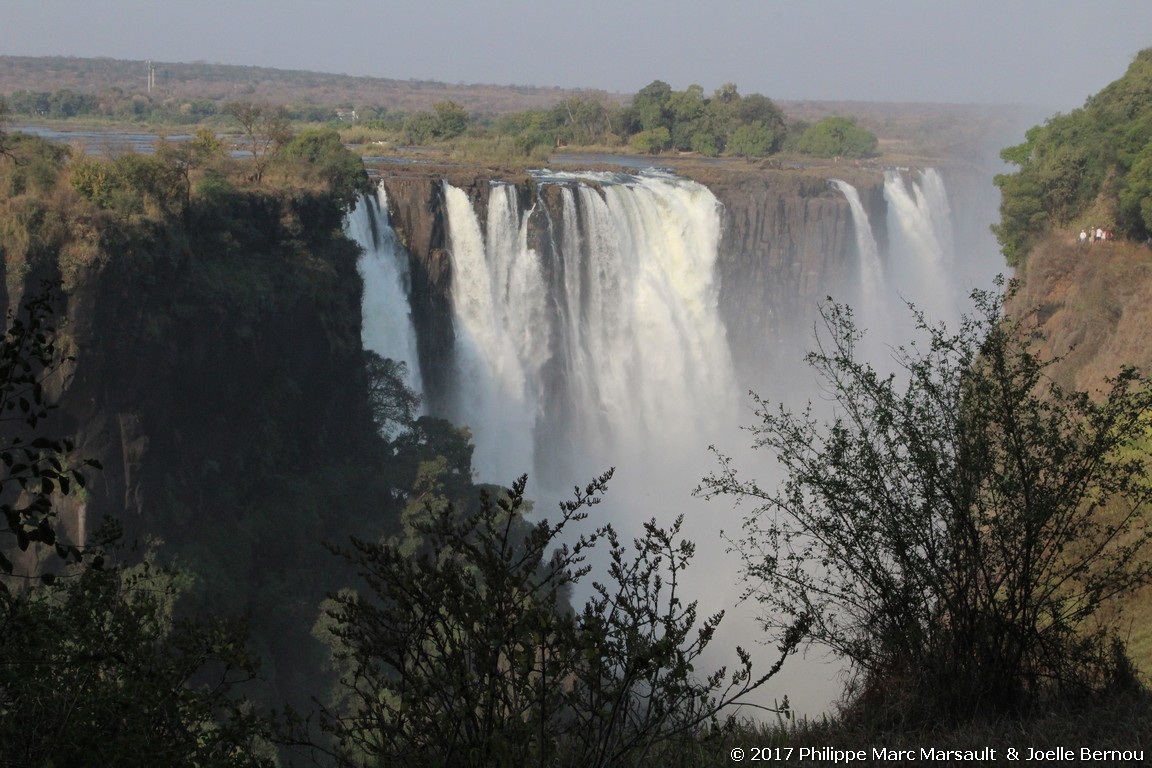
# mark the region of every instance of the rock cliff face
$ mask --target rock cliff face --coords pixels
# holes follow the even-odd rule
[[[1119,241],[1080,245],[1075,231],[1054,232],[1029,250],[1022,270],[1020,291],[1010,300],[1006,310],[1037,332],[1042,359],[1057,359],[1046,371],[1059,385],[1097,395],[1107,391],[1106,377],[1116,376],[1122,366],[1135,366],[1145,377],[1152,376],[1152,344],[1147,340],[1152,323],[1152,249],[1148,245]],[[1117,605],[1124,615],[1120,630],[1132,659],[1146,674],[1152,667],[1152,587],[1121,596]]]
[[[764,367],[782,359],[798,360],[802,348],[810,341],[813,307],[830,293],[842,299],[842,289],[854,279],[857,266],[857,249],[851,212],[843,195],[831,188],[825,178],[792,171],[731,173],[707,183],[724,205],[723,232],[718,263],[721,277],[721,312],[727,327],[739,372],[744,380],[755,383],[764,379]],[[877,239],[883,239],[886,206],[883,195],[883,178],[878,174],[861,174],[852,179],[871,218]]]
[[[761,374],[768,349],[777,354],[809,322],[811,306],[852,278],[855,269],[856,247],[850,208],[842,195],[830,187],[823,175],[797,171],[746,168],[704,169],[690,175],[708,187],[723,205],[721,242],[718,263],[721,286],[720,307],[741,373],[750,378]],[[452,344],[450,297],[452,277],[448,254],[448,234],[441,179],[465,190],[481,212],[485,209],[492,180],[517,184],[523,210],[538,202],[548,209],[548,217],[534,216],[530,222],[529,240],[547,263],[549,240],[541,225],[561,220],[559,197],[527,176],[476,175],[449,168],[427,168],[382,175],[392,223],[411,255],[413,314],[422,349],[421,366],[432,403],[444,393],[435,374]],[[852,179],[879,226],[878,238],[884,238],[885,207],[881,175],[857,171]]]
[[[305,704],[314,687],[320,647],[308,634],[325,593],[343,586],[341,564],[320,545],[380,531],[389,524],[374,479],[383,471],[369,406],[360,331],[362,283],[357,272],[358,247],[341,233],[342,210],[332,199],[320,196],[236,193],[199,205],[187,222],[103,222],[98,253],[87,265],[38,264],[25,276],[6,275],[13,305],[22,293],[37,291],[41,277],[65,277],[57,318],[59,345],[75,358],[49,385],[59,406],[44,433],[74,438],[76,458],[99,459],[104,469],[89,472],[87,488],[58,502],[59,528],[70,541],[85,542],[106,514],[117,518],[125,532],[125,544],[144,550],[161,541],[160,558],[194,573],[194,587],[184,599],[191,609],[221,615],[252,615],[254,641],[266,662],[267,700]]]
[[[1080,245],[1073,231],[1053,235],[1029,251],[1020,290],[1007,309],[1036,328],[1042,341],[1042,354],[1049,358],[1061,358],[1049,369],[1060,384],[1091,392],[1099,389],[1107,376],[1115,375],[1123,365],[1135,366],[1146,375],[1152,375],[1152,346],[1148,342],[1148,331],[1152,326],[1152,248],[1122,241]]]
[[[104,465],[81,505],[65,515],[76,537],[106,513],[127,517],[162,513],[169,536],[223,519],[265,494],[266,472],[311,461],[316,450],[351,450],[341,436],[362,435],[368,423],[360,390],[360,288],[354,245],[331,235],[332,221],[307,221],[323,208],[315,201],[238,196],[188,230],[160,227],[109,230],[100,257],[70,273],[61,308],[66,346],[77,360],[58,385],[60,427],[76,437],[77,455],[99,459]],[[781,348],[808,316],[808,307],[854,275],[856,249],[849,206],[822,176],[799,171],[706,168],[698,175],[723,204],[719,261],[721,310],[738,363],[763,359],[762,350]],[[478,210],[486,208],[493,178],[516,184],[522,211],[537,205],[528,233],[532,247],[549,259],[547,221],[560,221],[560,194],[529,177],[480,173],[465,167],[410,167],[383,178],[392,224],[411,255],[412,311],[419,338],[427,400],[434,405],[445,393],[453,336],[451,305],[452,275],[442,179],[466,191]],[[885,220],[881,177],[861,171],[852,179],[877,223]],[[43,277],[54,277],[56,268],[33,270],[0,298],[13,305]],[[742,373],[759,373],[748,363]]]
[[[442,186],[438,176],[416,175],[389,176],[385,185],[388,199],[389,215],[394,228],[410,255],[412,284],[410,298],[413,321],[418,337],[421,371],[428,372],[444,369],[450,357],[454,337],[450,299],[451,263],[448,253],[448,226]],[[425,376],[425,397],[430,403],[437,403],[444,395],[445,379],[438,376]],[[461,183],[474,194],[485,194],[489,185],[464,178]]]
[[[174,540],[216,527],[223,531],[238,525],[246,512],[267,499],[271,475],[315,465],[320,451],[338,452],[365,431],[359,337],[361,291],[354,244],[306,221],[312,202],[256,195],[235,197],[186,229],[154,223],[108,226],[97,258],[66,273],[58,314],[61,346],[76,359],[53,384],[58,404],[54,428],[75,438],[75,455],[100,460],[104,470],[92,473],[86,494],[65,499],[63,519],[73,538],[80,539],[107,514],[118,516],[131,536],[160,534]],[[41,277],[60,277],[58,265],[46,263],[12,287],[13,293],[36,291]]]

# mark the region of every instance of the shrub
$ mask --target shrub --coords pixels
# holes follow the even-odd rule
[[[685,603],[680,593],[693,546],[678,539],[679,521],[666,531],[649,522],[632,558],[608,525],[568,546],[558,543],[598,500],[610,475],[603,475],[562,506],[558,523],[523,521],[525,476],[496,498],[486,494],[472,515],[447,504],[425,507],[423,516],[410,520],[415,537],[376,543],[355,540],[343,554],[361,571],[367,591],[341,593],[330,603],[323,628],[336,650],[345,710],[325,712],[323,726],[336,737],[335,753],[347,765],[418,765],[435,764],[497,765],[556,764],[591,766],[635,764],[656,744],[715,720],[722,708],[764,683],[781,665],[754,677],[749,654],[738,648],[739,663],[731,674],[723,668],[700,680],[693,669],[723,615],[698,619],[696,603]],[[607,579],[596,583],[583,610],[574,612],[567,603],[573,586],[591,570],[583,560],[598,540],[607,540],[612,553]],[[796,646],[793,638],[782,646],[784,656]]]
[[[1132,448],[1148,430],[1152,391],[1135,370],[1123,369],[1098,401],[1047,380],[1026,329],[1002,316],[1002,296],[976,292],[977,315],[966,318],[954,336],[916,316],[929,344],[897,349],[900,376],[882,376],[855,356],[859,335],[848,309],[833,305],[823,311],[827,334],[807,359],[834,401],[835,415],[822,424],[809,409],[796,413],[759,402],[755,447],[773,450],[787,477],[776,491],[739,477],[729,458],[703,484],[699,492],[753,501],[760,506],[746,516],[739,547],[754,597],[770,610],[767,623],[807,616],[812,622],[811,639],[850,661],[859,676],[854,692],[875,711],[894,707],[901,717],[934,720],[1027,709],[1053,696],[1067,700],[1108,686],[1123,669],[1101,615],[1109,600],[1151,581],[1148,454]]]

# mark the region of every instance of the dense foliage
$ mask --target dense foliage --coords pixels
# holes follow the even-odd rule
[[[225,115],[227,102],[203,98],[176,101],[157,97],[147,93],[128,91],[118,86],[98,93],[86,93],[64,88],[53,91],[39,91],[17,90],[5,97],[12,113],[23,118],[65,120],[78,118],[115,120],[136,122],[143,121],[158,125],[193,125]],[[324,122],[333,118],[333,109],[306,105],[286,107],[288,116],[295,120]]]
[[[1066,115],[1058,115],[1027,131],[1025,143],[1002,150],[1002,159],[1018,167],[1017,171],[995,177],[1002,194],[1001,221],[993,228],[1010,264],[1016,264],[1039,238],[1054,228],[1102,227],[1123,236],[1142,241],[1152,235],[1152,48],[1138,53],[1124,76],[1088,99],[1084,106]]]
[[[863,158],[875,156],[878,152],[878,141],[875,135],[857,125],[854,119],[843,117],[828,117],[806,128],[796,141],[796,150],[802,153],[825,158],[841,156],[851,158]]]
[[[745,562],[750,595],[765,605],[768,624],[801,616],[811,620],[811,639],[850,661],[858,676],[850,702],[861,716],[887,722],[942,721],[1025,711],[1133,681],[1120,640],[1105,619],[1110,599],[1152,582],[1152,523],[1147,516],[1152,493],[1147,453],[1135,449],[1148,434],[1152,390],[1135,370],[1121,370],[1099,402],[1084,393],[1067,391],[1049,380],[1026,329],[1003,316],[1000,296],[976,293],[977,314],[966,319],[954,336],[917,318],[929,344],[895,350],[899,373],[883,376],[856,355],[860,336],[847,309],[834,305],[823,312],[827,334],[807,359],[835,406],[828,422],[809,409],[796,413],[760,402],[755,447],[772,451],[787,476],[779,489],[741,478],[728,458],[703,485],[705,494],[733,496],[760,505],[746,517],[738,547]]]
[[[251,682],[259,665],[246,648],[243,627],[220,619],[175,619],[172,608],[181,590],[179,575],[144,562],[132,567],[72,567],[53,583],[0,593],[0,766],[67,765],[155,766],[160,765],[209,765],[221,768],[254,768],[274,765],[265,737],[269,729],[244,696],[244,685]]]

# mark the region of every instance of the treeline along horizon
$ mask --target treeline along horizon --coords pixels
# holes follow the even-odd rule
[[[677,91],[659,79],[642,88],[623,105],[602,93],[569,95],[550,107],[499,112],[468,109],[450,98],[436,102],[431,110],[388,108],[381,103],[345,100],[329,104],[289,101],[274,105],[260,99],[254,88],[241,100],[278,108],[293,122],[326,124],[362,138],[419,146],[462,140],[497,142],[511,155],[538,157],[559,147],[597,147],[653,154],[669,151],[690,152],[705,156],[765,157],[785,150],[820,157],[872,157],[878,153],[878,139],[850,117],[831,116],[812,123],[789,119],[771,99],[758,93],[742,95],[734,83],[725,83],[708,96],[699,84]],[[10,116],[35,120],[100,120],[141,122],[154,127],[203,125],[230,128],[228,100],[218,97],[171,97],[112,86],[96,91],[68,87],[51,90],[16,90],[4,96]]]

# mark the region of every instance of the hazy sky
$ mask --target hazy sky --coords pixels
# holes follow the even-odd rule
[[[411,0],[1,0],[0,5],[0,54],[65,55],[244,64],[407,79],[595,88],[630,93],[659,78],[680,89],[697,82],[709,92],[724,82],[735,82],[743,93],[758,92],[779,99],[1025,103],[1066,111],[1121,75],[1137,50],[1152,45],[1152,3],[1147,0],[629,0]]]

